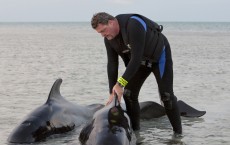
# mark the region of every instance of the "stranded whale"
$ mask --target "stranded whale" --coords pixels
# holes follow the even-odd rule
[[[92,119],[94,113],[100,109],[102,109],[101,112],[105,111],[110,106],[106,106],[99,104],[94,104],[86,106],[77,105],[70,102],[63,98],[63,97],[60,93],[60,86],[62,82],[62,79],[57,79],[54,83],[52,87],[48,98],[45,104],[38,107],[29,114],[24,119],[11,133],[8,138],[8,142],[13,143],[31,143],[40,141],[44,141],[48,136],[55,134],[59,134],[64,133],[70,131]],[[160,117],[165,115],[165,111],[164,107],[157,103],[150,101],[145,102],[140,102],[140,107],[141,111],[140,118],[143,119],[148,119]],[[179,108],[182,116],[189,117],[199,117],[205,114],[205,111],[200,111],[193,108],[182,101],[178,101]],[[97,117],[98,113],[96,113],[93,117]],[[128,121],[130,119],[125,115]]]
[[[87,124],[84,127],[81,131],[79,138],[79,141],[84,145],[129,145],[134,143],[136,139],[134,134],[131,128],[130,119],[129,117],[120,105],[115,105],[118,104],[116,97],[108,106],[106,106],[96,112],[95,113],[92,120]],[[140,105],[140,118],[142,119],[146,119],[157,118],[165,115],[165,111],[164,107],[157,103],[149,101],[145,102],[141,102]],[[203,111],[199,111],[193,108],[182,101],[178,100],[178,105],[180,110],[181,116],[188,117],[199,117],[205,114],[207,112]],[[121,105],[125,108],[124,104]]]
[[[46,103],[37,108],[28,115],[25,118],[11,133],[8,138],[8,142],[13,143],[31,143],[45,140],[49,136],[53,134],[58,134],[67,132],[72,130],[76,127],[84,123],[89,119],[91,119],[95,111],[101,108],[102,105],[95,105],[87,107],[74,104],[68,101],[61,96],[60,91],[60,86],[62,82],[62,79],[57,79],[54,83],[52,87],[48,98]]]
[[[82,144],[87,145],[129,145],[132,139],[132,131],[130,123],[130,120],[127,114],[123,109],[118,103],[117,99],[114,98],[112,102],[110,104],[99,110],[95,113],[91,122],[83,128],[80,134],[79,139]]]

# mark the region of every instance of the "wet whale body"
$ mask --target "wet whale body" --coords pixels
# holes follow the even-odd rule
[[[113,102],[101,109],[96,112],[93,117],[92,121],[85,125],[83,129],[82,129],[79,137],[79,141],[84,145],[129,145],[134,143],[136,138],[133,139],[133,132],[131,128],[130,122],[130,118],[129,117],[124,110],[125,107],[123,103],[121,108],[116,99],[113,99]],[[155,102],[149,101],[145,102],[141,102],[140,105],[140,118],[143,119],[149,119],[161,117],[165,115],[165,108],[159,104]],[[179,109],[181,114],[181,116],[188,117],[198,117],[202,116],[207,112],[197,110],[184,102],[180,100],[178,102]]]
[[[121,106],[118,103],[117,99],[113,99],[113,101],[108,105],[101,109],[95,113],[91,122],[83,128],[80,134],[79,139],[80,142],[85,145],[128,145],[131,143],[132,137],[132,131],[130,123],[130,120],[128,116]]]
[[[57,79],[54,83],[52,87],[48,98],[45,104],[41,105],[24,118],[24,119],[11,133],[8,138],[8,142],[13,143],[31,143],[40,141],[44,141],[48,136],[55,134],[59,134],[67,132],[72,130],[76,127],[81,125],[81,124],[86,122],[87,120],[92,118],[93,114],[99,109],[103,107],[103,105],[98,105],[82,106],[74,104],[68,101],[61,96],[60,91],[60,86],[62,82],[62,79]]]
[[[166,115],[165,110],[165,108],[161,105],[155,102],[151,101],[147,101],[145,102],[141,102],[140,105],[140,118],[143,119],[149,119],[161,117],[165,115]],[[194,108],[183,101],[182,100],[178,100],[178,106],[180,113],[180,115],[184,117],[195,118],[200,117],[206,114],[206,111],[201,111]]]
[[[79,137],[79,141],[84,145],[129,145],[135,142],[133,138],[136,135],[132,136],[133,132],[131,128],[129,116],[126,113],[123,108],[119,105],[115,105],[119,103],[114,98],[113,102],[101,109],[96,112],[93,117],[92,121],[85,125],[83,129],[82,129]],[[165,111],[164,107],[159,104],[155,102],[148,101],[146,102],[141,102],[140,105],[140,118],[142,119],[146,119],[157,118],[165,115]],[[193,108],[182,101],[178,101],[178,105],[181,112],[181,116],[188,117],[199,117],[205,114],[207,112],[203,111],[199,111]]]
[[[105,106],[101,104],[94,104],[86,106],[77,105],[70,102],[63,97],[60,93],[60,87],[63,79],[57,79],[54,83],[50,91],[47,101],[42,105],[33,110],[30,114],[28,114],[18,126],[16,126],[10,134],[7,140],[10,143],[32,143],[36,142],[45,141],[47,137],[56,134],[60,134],[68,132],[92,119],[94,113]],[[157,117],[160,115],[164,115],[164,111],[163,113],[162,110],[157,110],[159,111],[152,112],[152,117]],[[145,108],[143,114],[147,114],[150,109],[144,104]],[[149,105],[153,103],[147,103]]]
[[[54,83],[52,87],[47,100],[46,103],[38,107],[25,117],[21,123],[17,126],[14,129],[11,133],[8,138],[8,142],[13,143],[30,143],[42,141],[46,140],[46,138],[54,134],[60,134],[68,132],[92,119],[93,117],[98,115],[99,113],[93,114],[97,111],[101,109],[101,113],[102,112],[109,108],[107,107],[114,108],[110,106],[103,107],[105,105],[98,104],[94,104],[86,106],[77,105],[70,102],[65,99],[60,93],[60,86],[62,82],[62,79],[57,79]],[[165,115],[165,111],[163,107],[159,104],[151,101],[150,101],[140,103],[141,113],[141,119],[148,119],[160,117]],[[182,115],[189,117],[198,117],[204,115],[206,111],[200,111],[195,109],[183,102],[181,103],[178,102],[179,107]],[[127,120],[130,119],[126,116]]]

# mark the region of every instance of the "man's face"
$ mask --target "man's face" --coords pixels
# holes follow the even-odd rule
[[[105,37],[109,40],[111,40],[116,37],[117,34],[115,29],[114,22],[111,20],[109,20],[108,24],[103,25],[105,24],[98,24],[97,28],[95,30],[103,36],[101,37]]]

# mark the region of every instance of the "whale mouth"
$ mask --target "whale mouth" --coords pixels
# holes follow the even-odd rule
[[[131,140],[131,133],[132,135],[131,131],[130,124],[128,117],[126,116],[126,112],[124,111],[120,105],[119,106],[115,106],[111,108],[108,112],[108,120],[110,128],[110,129],[112,132],[116,132],[117,128],[122,128],[125,130],[126,134],[127,137],[130,142]],[[121,129],[117,129],[119,130]]]
[[[35,128],[36,127],[32,124],[34,123],[29,122],[24,122],[18,126],[9,137],[8,140],[8,142],[13,143],[30,143],[35,142],[35,138],[33,137],[32,133]]]
[[[125,115],[125,111],[120,107],[122,106],[115,106],[111,108],[108,112],[108,121],[111,126],[117,126],[125,128],[123,129],[129,128],[129,121],[127,117]]]

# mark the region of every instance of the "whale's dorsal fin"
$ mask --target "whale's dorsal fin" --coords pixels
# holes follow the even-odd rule
[[[62,82],[62,79],[60,78],[56,80],[53,85],[50,91],[49,96],[47,100],[47,102],[52,99],[56,99],[62,97],[60,93],[60,86]]]

